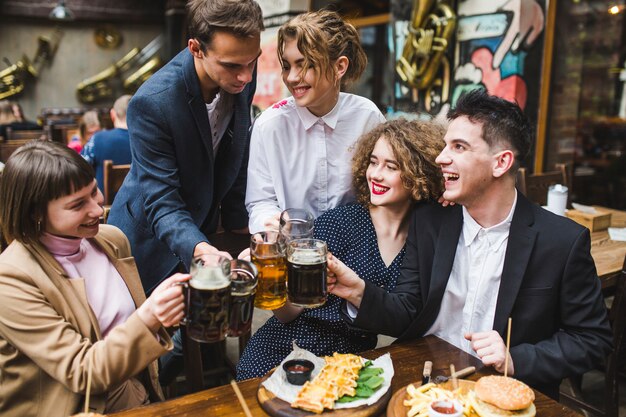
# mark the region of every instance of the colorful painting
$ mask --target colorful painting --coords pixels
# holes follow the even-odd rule
[[[457,49],[455,54],[458,58],[457,66],[454,72],[454,89],[451,100],[453,105],[463,92],[478,88],[484,88],[490,93],[517,103],[524,109],[528,103],[528,79],[526,59],[529,52],[544,29],[544,12],[541,5],[535,0],[496,0],[487,2],[478,0],[465,0],[459,2],[458,8],[459,24],[457,32]],[[537,75],[533,74],[531,78],[535,79]]]

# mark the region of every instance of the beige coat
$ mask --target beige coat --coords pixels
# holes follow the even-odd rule
[[[156,359],[172,347],[171,340],[162,328],[157,339],[135,313],[123,324],[116,327],[103,339],[95,316],[88,303],[83,279],[70,279],[56,260],[40,245],[24,245],[15,241],[0,255],[0,415],[22,417],[36,416],[55,417],[66,417],[82,409],[87,386],[88,362],[92,363],[92,375],[90,407],[93,411],[102,412],[111,408],[111,403],[133,406],[145,398],[145,390],[136,382],[141,381],[153,401],[163,398],[157,379]],[[120,230],[112,226],[102,225],[99,233],[94,239],[105,252],[126,283],[136,306],[144,302],[145,297],[128,241]]]

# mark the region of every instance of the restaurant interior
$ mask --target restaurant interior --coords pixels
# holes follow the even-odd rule
[[[536,141],[517,178],[517,188],[535,203],[551,208],[562,201],[563,214],[590,229],[592,253],[609,313],[612,322],[618,348],[605,368],[589,372],[582,381],[566,381],[561,385],[562,403],[557,405],[541,395],[537,401],[546,415],[570,415],[571,409],[582,412],[581,402],[591,404],[605,415],[626,416],[626,351],[623,332],[626,328],[626,80],[626,4],[621,0],[257,0],[263,10],[265,26],[253,110],[258,113],[290,94],[282,84],[276,52],[277,27],[299,13],[329,8],[338,12],[358,29],[369,62],[364,75],[348,91],[371,99],[388,119],[403,117],[425,120],[442,119],[463,93],[478,88],[518,103],[533,124]],[[88,111],[96,111],[103,129],[114,127],[109,112],[115,100],[123,94],[131,94],[187,45],[185,0],[0,0],[0,99],[20,104],[25,120],[32,122],[27,128],[8,128],[0,138],[0,162],[4,163],[17,148],[32,140],[48,140],[69,144],[81,139],[81,117]],[[251,334],[247,334],[215,345],[214,362],[197,369],[187,369],[165,392],[169,400],[163,408],[126,412],[119,415],[243,415],[230,384],[236,363]],[[377,348],[407,360],[401,371],[397,369],[395,389],[421,378],[422,366],[429,355],[438,358],[440,372],[444,362],[458,360],[457,369],[474,364],[474,357],[440,349],[436,342],[428,339],[408,346],[393,345],[394,338],[380,336]],[[298,416],[282,409],[269,411],[256,403],[258,382],[238,384],[253,415]],[[105,170],[105,205],[110,205],[129,168],[110,163]],[[214,237],[235,255],[249,242],[222,231]],[[271,311],[254,309],[252,334],[271,316]],[[424,51],[419,36],[434,35],[434,45]],[[404,416],[387,408],[387,416]],[[7,247],[0,234],[0,249]],[[411,358],[411,349],[421,353]]]

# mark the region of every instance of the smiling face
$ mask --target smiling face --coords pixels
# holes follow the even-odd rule
[[[294,98],[297,105],[301,107],[306,107],[310,112],[319,117],[324,116],[332,110],[337,102],[340,88],[339,80],[336,81],[329,79],[326,73],[318,68],[303,68],[304,56],[298,48],[296,39],[287,39],[284,47],[282,67],[282,78],[284,83],[287,87]],[[347,58],[342,57],[334,64],[336,76],[340,78],[345,71],[343,64],[347,69]]]
[[[99,220],[103,213],[102,202],[103,204],[103,196],[97,187],[95,179],[93,183],[63,197],[48,202],[45,232],[62,237],[77,238],[89,238],[93,237],[98,233],[99,225]]]
[[[373,206],[404,206],[411,203],[411,193],[402,182],[400,167],[390,146],[384,136],[378,139],[370,157],[370,162],[366,172],[366,177],[370,191],[370,201]]]
[[[202,51],[200,44],[195,38],[188,41],[188,46],[195,59],[195,65],[205,99],[212,96],[220,88],[231,94],[239,94],[252,79],[253,73],[257,60],[261,53],[260,44],[260,35],[242,38],[225,31],[217,31],[205,51]]]
[[[444,138],[446,145],[435,161],[441,166],[445,182],[445,190],[443,196],[447,200],[469,207],[476,201],[480,202],[488,191],[494,180],[494,171],[497,167],[498,153],[493,152],[483,138],[482,123],[472,123],[467,117],[463,116],[451,121]]]

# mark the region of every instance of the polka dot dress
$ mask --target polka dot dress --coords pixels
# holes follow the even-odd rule
[[[377,335],[350,327],[340,318],[341,299],[329,293],[327,302],[321,307],[305,310],[293,321],[285,324],[272,317],[254,334],[241,357],[237,367],[237,379],[241,380],[265,375],[270,370],[279,364],[292,350],[293,340],[299,346],[310,351],[319,356],[330,355],[334,352],[347,353],[355,353],[374,348],[377,342]],[[388,268],[385,264],[379,252],[375,230],[368,210],[361,205],[352,204],[330,210],[318,218],[315,223],[315,237],[326,241],[330,251],[362,278],[390,291],[395,287],[406,248],[404,246]]]

